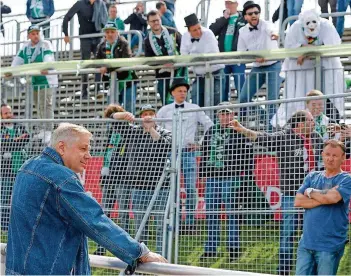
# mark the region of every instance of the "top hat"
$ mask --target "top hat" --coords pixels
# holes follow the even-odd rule
[[[260,12],[261,12],[261,8],[259,4],[257,4],[253,1],[247,1],[243,6],[243,10],[242,14],[245,15],[246,15],[246,11],[249,9],[254,8],[252,7],[257,7],[259,11]]]
[[[184,18],[186,26],[184,27],[190,27],[196,25],[200,23],[198,18],[197,17],[195,13],[189,15]]]
[[[172,91],[176,89],[177,87],[184,86],[189,90],[190,86],[187,81],[183,78],[175,78],[173,81],[171,86],[169,90],[172,95]]]

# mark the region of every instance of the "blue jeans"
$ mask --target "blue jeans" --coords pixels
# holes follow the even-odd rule
[[[224,73],[222,69],[221,69],[212,73],[212,77],[213,81],[211,84],[211,91],[210,91],[213,96],[214,100],[213,105],[218,105],[222,100],[223,102],[224,94],[225,80]],[[191,94],[192,102],[193,104],[197,104],[201,107],[205,107],[204,95],[205,97],[205,77],[203,76],[196,76],[196,79],[192,85],[192,90]]]
[[[344,12],[346,11],[348,6],[350,5],[351,8],[351,1],[349,0],[338,0],[337,5],[337,12]],[[337,20],[336,29],[340,37],[342,37],[344,32],[344,20],[345,22],[344,16],[340,16],[336,18],[338,19]]]
[[[194,214],[196,210],[197,197],[196,182],[196,151],[190,152],[184,151],[182,152],[181,167],[184,177],[184,182],[186,194],[186,217],[185,224],[192,225],[194,224]]]
[[[218,212],[221,208],[222,203],[224,203],[227,213],[227,245],[229,249],[239,248],[239,223],[237,214],[229,213],[230,211],[234,211],[235,201],[235,189],[240,186],[240,179],[235,177],[231,178],[208,178],[206,182],[205,203],[206,201],[206,211],[207,233],[208,231],[207,240],[205,246],[205,252],[216,252],[220,242],[220,236],[221,232],[220,225],[220,216]]]
[[[223,96],[222,101],[226,101],[230,100],[230,74],[233,74],[235,87],[237,90],[239,94],[245,82],[245,73],[246,65],[244,64],[240,64],[238,65],[226,65],[224,69],[225,77],[225,91]]]
[[[162,102],[162,106],[163,105],[169,104],[172,103],[167,101],[167,96],[169,91],[170,85],[170,78],[160,78],[162,79],[158,79],[157,87],[157,91],[159,94]]]
[[[282,203],[281,208],[283,212],[282,220],[280,226],[280,239],[279,256],[279,260],[278,275],[288,275],[292,268],[293,259],[294,241],[296,234],[298,226],[299,214],[290,212],[295,211],[294,204],[295,196],[286,196],[282,195]]]
[[[287,0],[287,3],[288,17],[300,14],[303,3],[303,0]],[[292,20],[289,22],[291,26],[296,20]]]
[[[145,233],[148,233],[149,224],[150,216],[154,217],[154,222],[156,226],[156,253],[161,254],[162,252],[163,229],[164,217],[164,213],[166,209],[167,202],[169,194],[169,189],[161,189],[157,197],[151,213],[140,238],[140,241],[142,241],[146,244],[151,239],[147,239]],[[132,194],[132,208],[134,213],[135,221],[135,227],[136,233],[140,226],[144,216],[145,212],[151,201],[152,197],[154,193],[154,190],[149,190],[133,189]]]
[[[130,47],[133,52],[133,48],[139,44],[139,36],[137,35],[133,35],[131,40]],[[145,35],[143,32],[142,35],[142,36],[144,40]]]
[[[243,87],[239,96],[239,102],[244,103],[251,102],[253,97],[261,87],[266,83],[267,90],[267,100],[274,100],[278,99],[280,86],[283,79],[279,76],[281,69],[281,62],[277,62],[271,65],[259,67],[253,67],[249,75],[246,79]],[[272,104],[265,108],[268,109],[269,118],[266,118],[266,111],[261,108],[260,111],[260,120],[265,121],[268,126],[269,122],[276,112],[276,105]],[[241,108],[241,116],[246,116],[247,108]]]
[[[135,105],[136,103],[136,99],[137,93],[136,88],[136,84],[133,83],[132,86],[123,88],[120,92],[119,90],[119,97],[118,99],[120,104],[124,103],[123,104],[124,109],[132,113],[135,113],[136,109]]]
[[[303,247],[300,242],[297,252],[296,275],[336,275],[340,261],[344,253],[344,247],[334,252],[330,252],[310,250]]]

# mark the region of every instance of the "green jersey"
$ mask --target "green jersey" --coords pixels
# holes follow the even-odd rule
[[[232,45],[234,37],[235,29],[236,22],[238,18],[238,14],[235,14],[230,16],[228,25],[227,30],[225,37],[224,44],[224,48],[225,52],[231,52],[232,50]]]

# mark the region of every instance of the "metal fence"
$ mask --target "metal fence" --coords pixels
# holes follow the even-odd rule
[[[155,142],[145,130],[145,121],[138,119],[131,125],[126,122],[97,119],[74,120],[21,120],[22,128],[13,128],[16,132],[2,133],[1,159],[2,197],[1,210],[2,242],[6,242],[6,235],[11,191],[15,176],[22,163],[30,157],[39,154],[45,145],[42,140],[34,139],[42,125],[49,124],[54,128],[61,121],[73,122],[84,125],[93,133],[91,158],[82,179],[86,190],[92,194],[112,219],[139,240],[144,241],[150,249],[161,253],[173,263],[186,265],[276,274],[280,265],[283,271],[293,273],[296,259],[295,250],[301,234],[302,210],[291,207],[293,197],[308,171],[320,169],[321,159],[317,142],[312,140],[314,151],[308,152],[314,161],[310,162],[303,158],[305,152],[291,146],[302,142],[300,137],[281,139],[279,146],[266,140],[252,141],[228,128],[228,122],[236,118],[247,127],[263,131],[267,128],[260,120],[259,110],[253,107],[262,107],[266,109],[270,106],[290,102],[299,102],[305,105],[307,100],[320,100],[324,107],[319,111],[325,113],[325,97],[282,100],[188,110],[177,109],[172,118],[156,120],[157,125],[170,131],[158,129],[162,138]],[[351,271],[351,246],[347,244],[338,274],[348,275]],[[249,108],[255,124],[251,125],[240,116],[240,109]],[[327,124],[324,129],[330,137],[342,137],[339,129]],[[92,240],[89,244],[89,253],[105,254]],[[346,100],[351,97],[351,93],[330,96],[331,101],[342,98]],[[93,273],[108,275],[115,271],[95,269]],[[351,173],[351,163],[349,158],[342,169]],[[294,227],[289,231],[282,226],[290,220]],[[203,125],[197,123],[205,116],[208,123]],[[281,159],[284,154],[291,156],[291,160]],[[3,126],[6,132],[6,122],[2,122]],[[321,132],[324,128],[320,127],[315,129]]]

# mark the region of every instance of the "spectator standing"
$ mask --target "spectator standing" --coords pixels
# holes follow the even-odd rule
[[[23,125],[15,123],[7,123],[1,122],[1,148],[0,152],[1,174],[1,216],[1,231],[7,231],[10,217],[10,200],[16,175],[26,158],[25,148],[29,141],[29,134]],[[4,120],[14,119],[11,107],[6,104],[1,104],[1,119]]]
[[[237,50],[238,41],[239,37],[239,30],[247,24],[241,12],[237,11],[238,5],[238,0],[225,0],[225,6],[226,8],[224,12],[222,17],[216,19],[215,23],[212,23],[209,28],[212,30],[215,36],[218,36],[218,43],[220,52],[232,52]],[[235,87],[239,95],[245,81],[245,74],[246,64],[233,64],[231,65],[225,65],[224,71],[225,75],[225,89],[224,93],[223,100],[226,101],[230,100],[230,74],[233,74]]]
[[[0,13],[0,30],[3,35],[3,37],[5,37],[5,33],[4,29],[2,16],[3,14],[7,14],[11,13],[11,8],[8,6],[3,4],[3,1],[0,1],[1,12]]]
[[[176,30],[176,25],[174,20],[172,12],[171,12],[168,10],[166,5],[165,2],[161,1],[156,4],[156,8],[160,14],[161,15],[162,25],[168,27],[175,28]]]
[[[119,35],[118,30],[116,25],[113,21],[107,23],[103,30],[105,35],[105,39],[98,45],[96,55],[96,59],[110,59],[127,58],[131,58],[132,56],[131,50],[128,44],[128,42],[124,37]],[[119,97],[118,101],[123,104],[125,109],[131,111],[135,111],[136,95],[136,87],[132,81],[137,78],[134,71],[130,70],[130,71],[117,72],[118,86]],[[100,72],[103,76],[103,80],[109,80],[110,73],[118,68],[108,68],[104,66],[100,68]],[[115,91],[110,91],[110,93],[115,93]]]
[[[201,26],[196,14],[192,14],[184,18],[188,30],[182,37],[180,53],[183,55],[201,54],[212,53],[219,53],[218,41],[216,39],[213,33],[210,29]],[[224,87],[225,81],[223,69],[224,65],[222,64],[210,65],[210,72],[207,71],[205,66],[194,66],[193,70],[196,75],[196,79],[192,86],[192,103],[197,104],[202,108],[205,104],[205,76],[208,72],[212,75],[213,81],[211,85],[211,90],[207,92],[212,96],[214,105],[219,104],[224,95]]]
[[[234,120],[232,124],[235,130],[243,134],[260,145],[267,148],[267,151],[276,152],[278,163],[280,181],[281,199],[281,205],[283,217],[280,227],[280,239],[279,258],[278,275],[289,275],[292,268],[294,243],[293,243],[298,226],[298,214],[294,212],[294,201],[296,192],[300,187],[308,173],[322,168],[322,164],[318,162],[322,149],[323,142],[322,138],[318,133],[314,132],[314,120],[312,114],[307,111],[298,111],[292,116],[283,130],[269,134],[253,131],[242,126],[238,121]]]
[[[341,45],[341,40],[337,33],[335,28],[330,21],[320,17],[318,13],[314,10],[307,10],[299,15],[299,20],[295,22],[287,32],[285,40],[285,48],[292,49],[303,47],[310,47],[312,50],[314,46],[327,45]],[[282,70],[286,72],[286,86],[284,98],[294,98],[305,97],[307,91],[313,90],[316,86],[315,81],[315,72],[316,62],[305,56],[301,56],[296,59],[292,58],[287,58],[284,62]],[[333,57],[331,58],[323,58],[322,61],[323,70],[322,75],[322,90],[326,95],[331,94],[344,93],[344,86],[343,71],[341,61],[339,57]],[[280,105],[277,114],[272,121],[273,125],[277,124],[283,126],[293,113],[304,108],[305,102],[299,102],[284,104]],[[326,115],[333,120],[338,121],[344,109],[344,103],[343,98],[337,98],[335,99],[327,100],[326,107]]]
[[[244,51],[269,50],[278,49],[278,45],[277,41],[278,37],[269,22],[264,20],[260,19],[261,7],[253,1],[247,1],[243,7],[243,14],[248,24],[241,28],[239,32],[238,51]],[[267,100],[276,100],[279,95],[279,91],[282,80],[279,76],[281,69],[281,61],[267,61],[263,58],[256,58],[256,62],[253,63],[253,68],[246,80],[239,96],[240,103],[246,103],[251,101],[253,97],[262,86],[266,83]],[[270,129],[269,122],[267,122],[267,112],[269,119],[272,118],[276,111],[276,105],[268,105],[266,110],[260,109],[259,119],[267,124],[267,129]],[[245,117],[247,114],[247,109],[243,108],[241,111],[241,117]]]
[[[337,4],[338,0],[318,0],[318,3],[321,8],[321,12],[324,13],[329,13],[328,4],[329,4],[331,13],[335,13],[337,10]],[[337,17],[332,17],[332,21],[334,26],[336,27],[337,19]]]
[[[337,12],[346,12],[346,11],[349,5],[351,9],[351,0],[337,0]],[[344,16],[341,16],[337,17],[337,23],[336,28],[338,33],[341,39],[343,37],[344,29],[344,24],[345,20]]]
[[[285,0],[287,1],[287,5],[288,17],[294,16],[300,14],[304,0]],[[296,20],[290,20],[290,25],[292,25],[295,21]]]
[[[83,275],[89,275],[90,271],[87,236],[102,245],[123,261],[128,264],[128,273],[133,274],[138,262],[150,262],[155,261],[166,262],[164,258],[149,251],[147,247],[131,238],[125,231],[115,224],[106,216],[96,200],[86,193],[77,175],[83,173],[90,158],[90,142],[92,135],[88,130],[81,126],[65,123],[60,125],[53,133],[51,147],[45,148],[42,153],[25,164],[17,175],[12,197],[11,212],[6,259],[6,274],[25,274],[34,275],[41,274],[68,275],[72,274]]]
[[[62,30],[65,36],[64,39],[65,43],[69,43],[70,39],[68,35],[68,22],[72,19],[75,14],[77,14],[80,27],[79,28],[79,35],[97,34],[101,32],[102,28],[106,25],[108,19],[108,15],[106,7],[105,2],[101,0],[82,0],[76,2],[69,10],[65,16],[63,20],[62,26]],[[91,59],[91,52],[95,56],[98,44],[100,43],[101,39],[100,37],[94,37],[90,38],[80,38],[81,54],[81,59],[86,60]],[[88,74],[82,74],[82,91],[81,95],[83,99],[88,99]],[[95,75],[95,81],[98,82],[101,76]]]
[[[166,5],[168,10],[170,10],[170,11],[173,15],[174,17],[175,13],[175,8],[176,0],[166,0],[164,1]]]
[[[199,259],[206,262],[206,258],[212,258],[217,257],[217,248],[219,247],[221,232],[219,211],[222,209],[222,203],[224,204],[227,215],[226,229],[227,237],[226,245],[229,255],[230,262],[234,261],[238,258],[240,253],[239,230],[239,215],[234,213],[236,204],[240,199],[236,198],[237,194],[242,182],[241,175],[245,170],[251,152],[252,144],[244,135],[236,131],[230,124],[234,117],[234,111],[224,107],[231,104],[228,102],[223,102],[218,105],[223,107],[217,112],[218,122],[208,130],[205,134],[201,149],[202,155],[199,170],[200,178],[206,178],[206,189],[205,193],[206,211],[207,237],[205,245],[205,251]]]
[[[148,23],[151,29],[148,34],[145,40],[145,57],[164,56],[170,56],[179,55],[180,51],[181,44],[181,40],[182,36],[179,32],[172,28],[167,28],[161,25],[161,17],[157,11],[150,11],[147,16]],[[167,104],[171,101],[169,95],[167,95],[168,89],[169,89],[172,77],[174,77],[174,69],[170,66],[165,66],[165,68],[160,69],[156,70],[157,86],[157,91],[160,96],[163,105]],[[180,68],[181,69],[175,70],[175,76],[183,75],[184,69]]]
[[[297,252],[296,275],[336,275],[340,261],[344,253],[345,246],[348,241],[348,229],[349,221],[348,217],[351,192],[351,174],[342,171],[341,166],[345,159],[346,148],[342,142],[335,140],[329,140],[324,144],[324,148],[322,154],[325,170],[321,172],[312,172],[306,178],[302,186],[297,192],[295,202],[295,207],[303,207],[305,210],[303,226],[303,234],[299,243]]]
[[[124,131],[118,131],[122,134],[122,139],[128,143],[128,161],[124,164],[127,168],[126,175],[126,185],[133,187],[132,192],[132,196],[133,210],[135,218],[135,229],[138,230],[160,179],[165,172],[167,161],[170,155],[172,138],[171,132],[157,125],[154,120],[156,117],[156,109],[152,106],[148,104],[141,107],[140,116],[142,119],[142,125],[131,125],[125,122],[115,122],[116,128]],[[153,214],[156,230],[156,252],[161,253],[162,249],[164,214],[162,214],[166,209],[167,202],[169,195],[169,179],[166,178],[162,185],[152,210],[157,213]],[[126,120],[130,122],[134,121],[134,116],[128,112],[119,112],[111,114],[111,118],[118,120]],[[145,240],[149,228],[147,223],[140,240]]]
[[[124,31],[125,29],[124,21],[118,16],[117,7],[117,5],[110,5],[108,10],[109,14],[108,22],[114,21],[116,25],[118,30],[120,31]]]
[[[54,119],[54,109],[53,100],[55,96],[58,85],[58,76],[53,74],[47,74],[53,72],[53,70],[42,70],[40,76],[32,76],[32,83],[34,102],[37,109],[37,115],[39,119]],[[55,62],[52,44],[46,40],[42,40],[40,36],[40,27],[33,25],[29,27],[27,32],[29,41],[23,44],[23,45],[13,60],[11,66],[13,67],[25,64],[48,62]],[[51,136],[52,126],[51,122],[44,125],[44,128],[40,130],[39,134],[35,135],[33,139],[41,139],[44,144],[49,144]]]
[[[202,111],[200,112],[188,113],[184,113],[182,117],[186,120],[182,124],[183,145],[181,159],[181,168],[184,176],[184,180],[186,195],[186,211],[187,211],[185,223],[181,225],[181,234],[195,234],[197,230],[195,224],[194,216],[196,209],[197,198],[196,181],[197,166],[196,165],[196,153],[200,147],[195,141],[195,135],[198,129],[198,124],[201,124],[206,132],[213,124],[210,118]],[[189,87],[189,85],[185,79],[177,78],[173,82],[170,91],[174,99],[174,103],[163,106],[157,113],[157,118],[164,119],[173,117],[175,111],[183,109],[188,109],[199,108],[199,106],[186,101]],[[170,121],[161,123],[167,130],[172,131],[172,121]]]
[[[54,5],[54,1],[52,0],[27,0],[26,7],[26,15],[29,20],[32,24],[36,25],[49,19],[54,14],[55,10]],[[41,26],[43,29],[43,33],[45,38],[50,38],[50,22],[49,22],[42,25]]]
[[[142,2],[138,2],[131,15],[129,15],[127,19],[123,20],[125,24],[130,24],[130,30],[136,30],[141,32],[144,38],[145,34],[146,36],[147,22],[147,18],[145,14],[144,13],[144,5]],[[137,35],[133,35],[131,43],[131,47],[132,51],[133,49],[139,42],[139,38]]]

